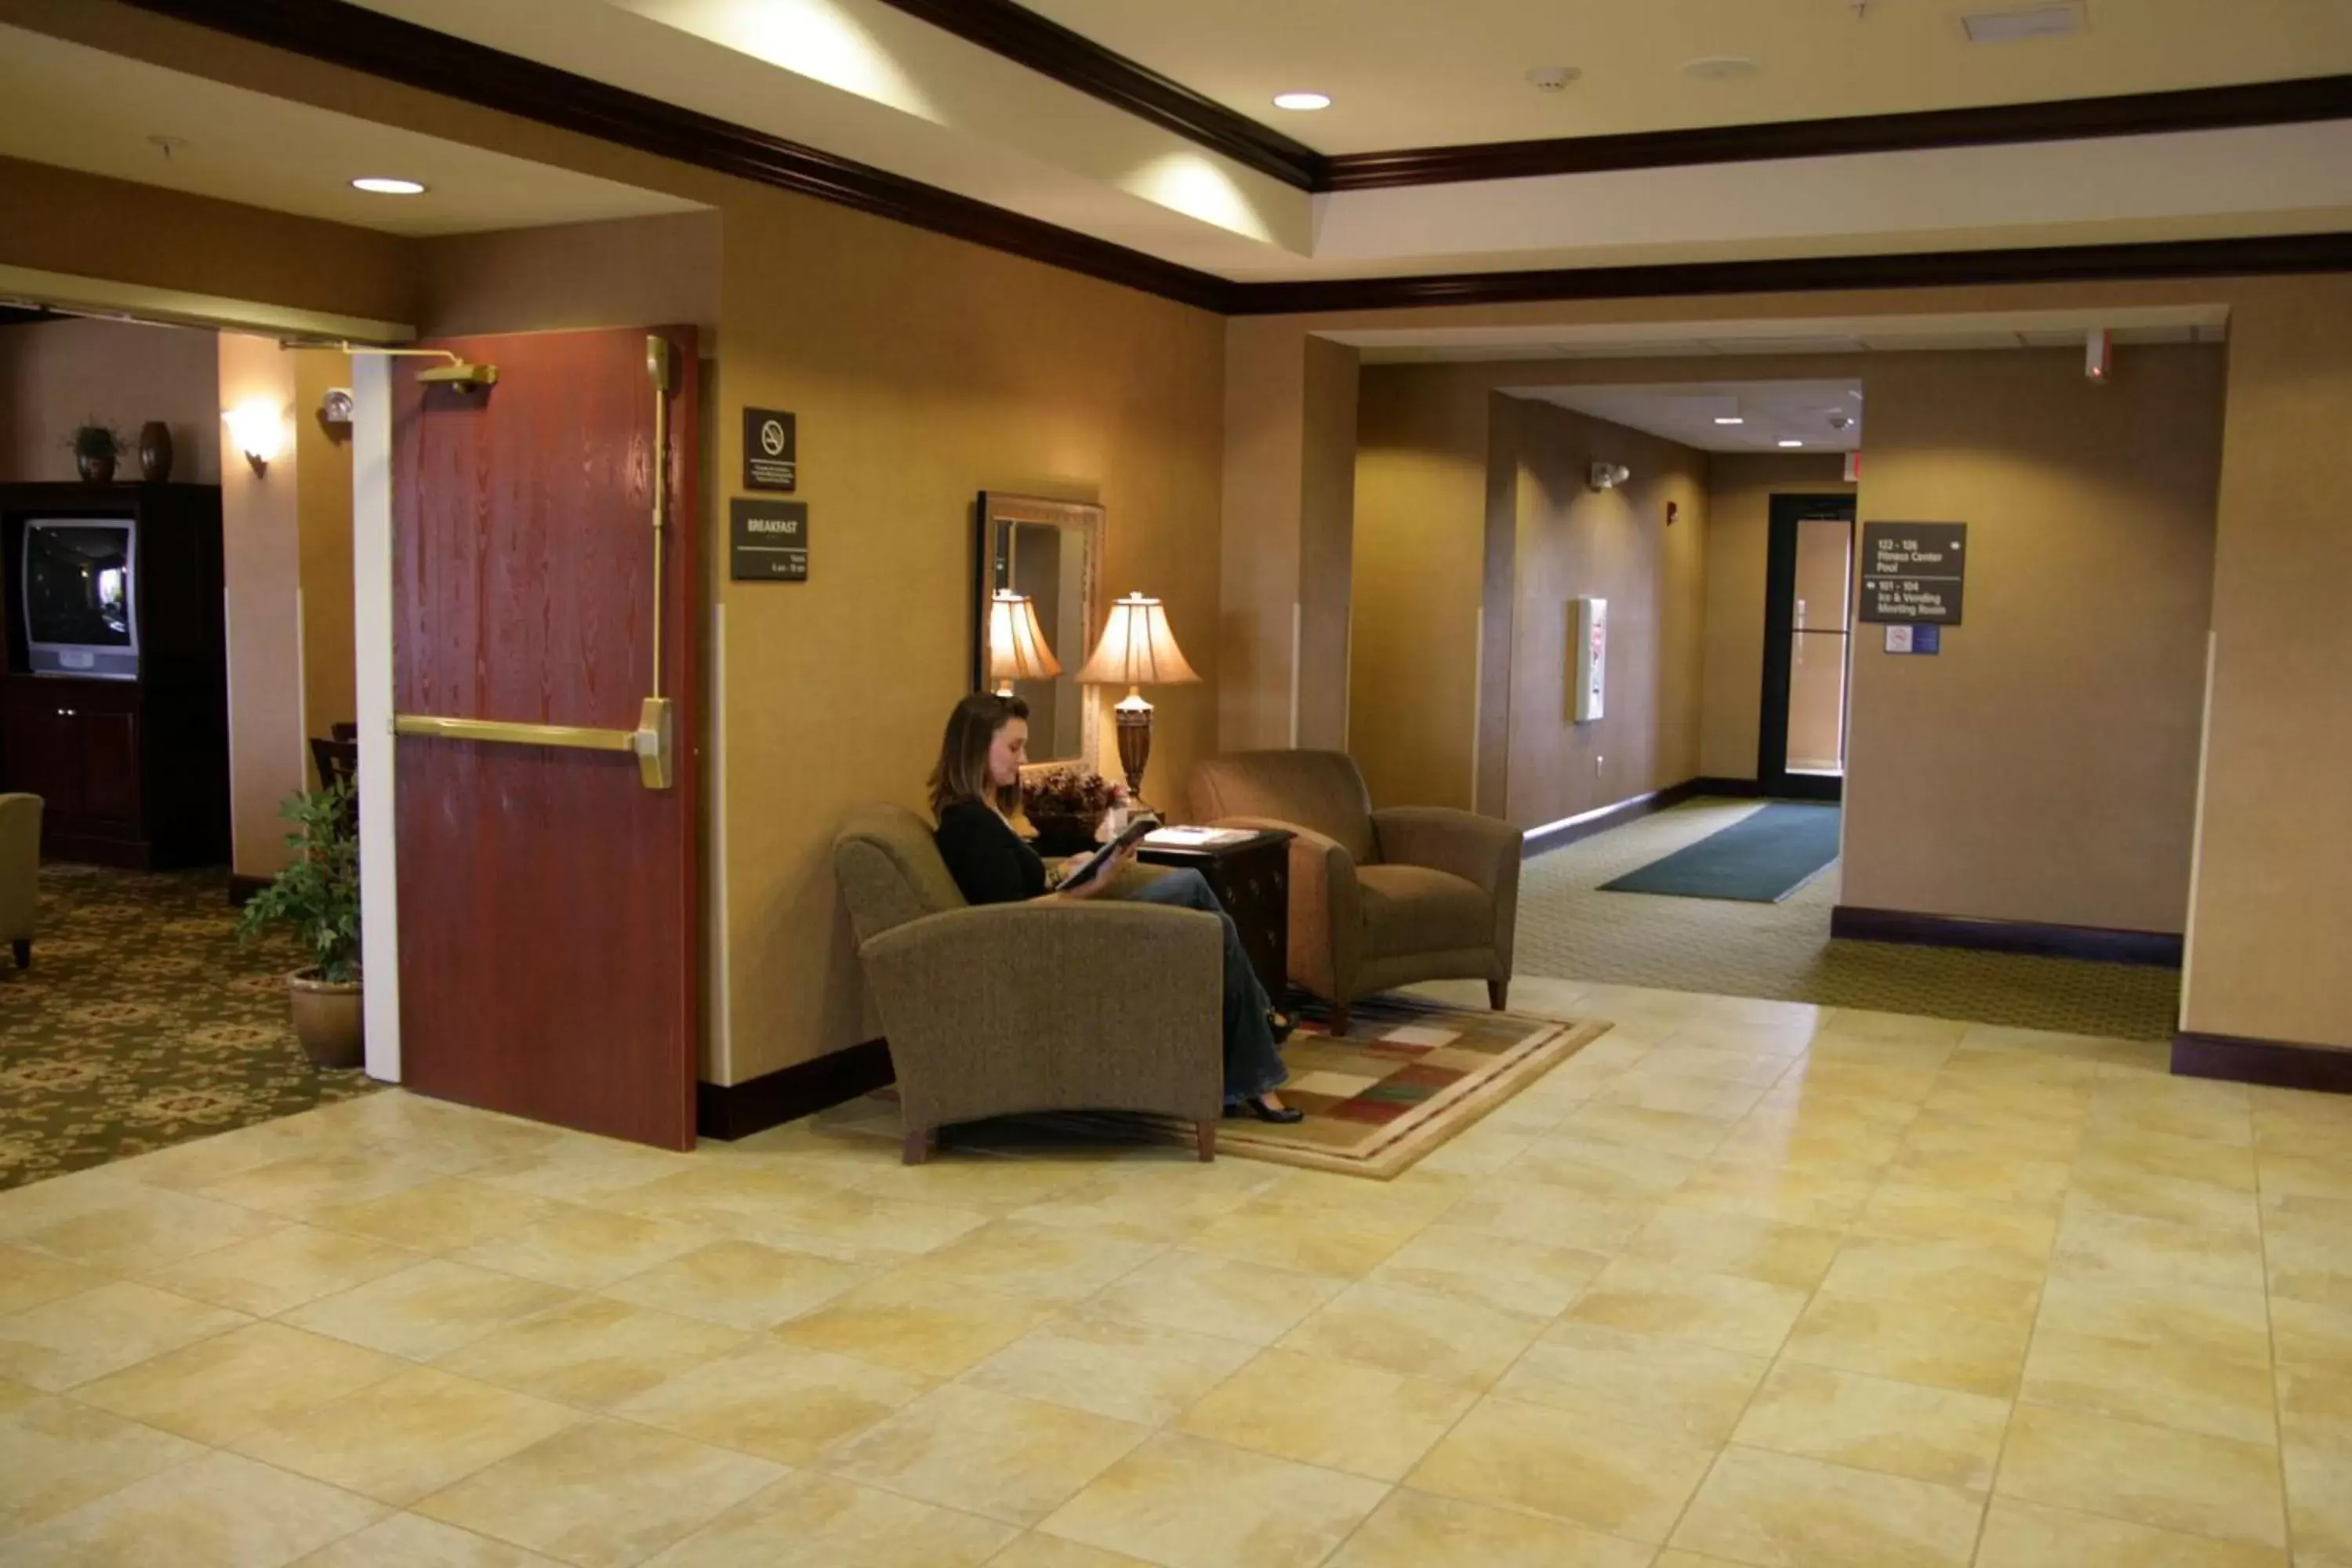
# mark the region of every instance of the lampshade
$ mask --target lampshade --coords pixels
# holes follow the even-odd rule
[[[1000,589],[991,600],[989,640],[989,677],[1001,682],[1050,679],[1058,675],[1062,668],[1046,643],[1033,602],[1028,596]]]
[[[1201,679],[1186,661],[1171,633],[1160,601],[1135,593],[1115,601],[1101,637],[1076,679],[1087,684],[1127,685],[1192,683]]]

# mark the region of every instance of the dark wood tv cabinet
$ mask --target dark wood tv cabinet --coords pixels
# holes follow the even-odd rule
[[[48,858],[152,870],[226,863],[230,854],[227,694],[221,510],[218,487],[189,484],[0,484],[0,597],[5,597],[5,671],[0,685],[0,790],[43,796],[43,854]],[[23,587],[24,525],[29,519],[131,516],[138,522],[131,589],[141,657],[137,679],[100,679],[30,674]]]

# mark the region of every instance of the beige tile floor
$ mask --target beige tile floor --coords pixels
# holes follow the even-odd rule
[[[2352,1100],[2169,1079],[2158,1047],[1769,1003],[1524,981],[1523,1010],[1613,1020],[1613,1031],[1393,1184],[1135,1149],[957,1154],[909,1171],[871,1108],[683,1156],[622,1146],[388,1093],[0,1194],[0,1562],[236,1568],[518,1565],[998,1568],[1421,1568],[1442,1563],[1609,1568],[2352,1568]]]

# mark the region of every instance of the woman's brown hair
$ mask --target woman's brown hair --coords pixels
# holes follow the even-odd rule
[[[1009,817],[1020,804],[1018,784],[1001,789],[992,786],[988,774],[988,755],[995,734],[1013,719],[1027,721],[1030,708],[1023,698],[982,692],[964,697],[952,710],[946,725],[940,757],[928,783],[935,819],[950,805],[969,800],[989,804]]]

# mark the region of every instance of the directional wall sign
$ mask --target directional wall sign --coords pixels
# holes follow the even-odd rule
[[[792,412],[746,406],[744,412],[743,447],[745,489],[792,492],[796,487],[796,418]]]
[[[737,581],[806,581],[808,574],[809,554],[808,505],[804,502],[738,498],[730,501],[730,579]]]
[[[1867,522],[1864,526],[1861,619],[1864,623],[1961,625],[1966,554],[1967,524],[1948,522]]]

